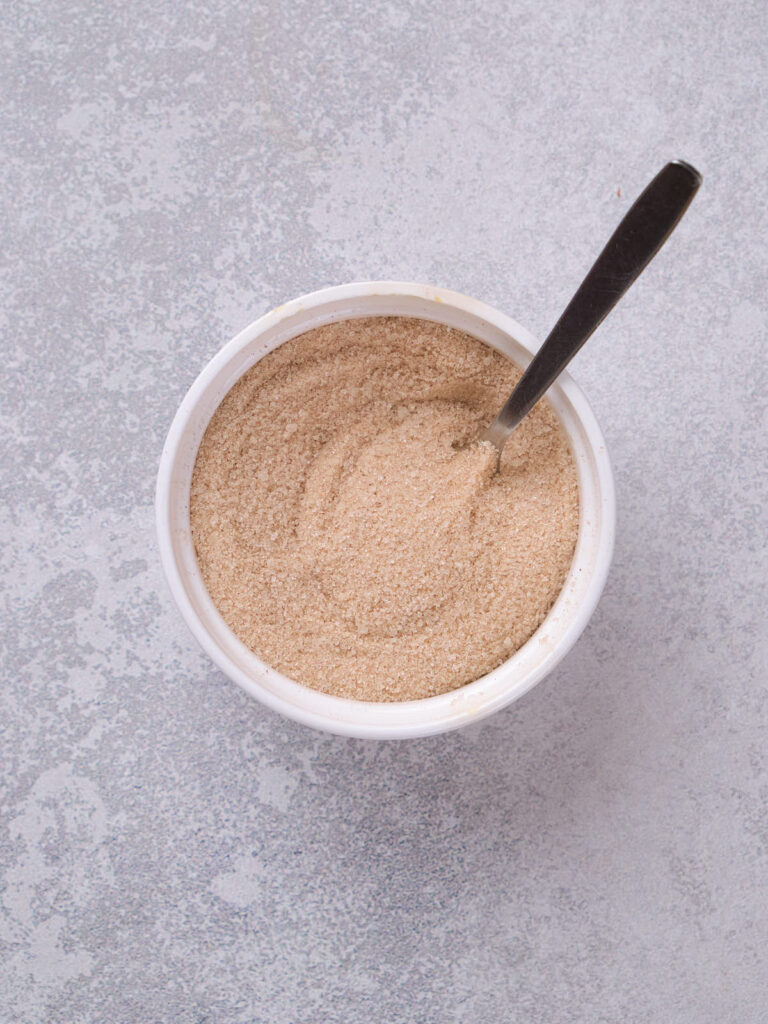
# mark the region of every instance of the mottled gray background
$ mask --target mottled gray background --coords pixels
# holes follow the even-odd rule
[[[0,1018],[5,1022],[556,1022],[751,1024],[768,1020],[768,814],[765,555],[766,145],[768,8],[756,3],[399,0],[181,4],[165,0],[98,3],[6,3],[2,16],[2,542],[3,632]],[[177,403],[206,361],[234,333],[273,305],[319,286],[366,278],[412,279],[456,288],[499,306],[543,336],[630,201],[665,160],[679,155],[701,167],[706,184],[672,242],[573,365],[607,434],[618,477],[619,526],[615,563],[602,601],[583,639],[557,671],[519,704],[464,733],[389,746],[334,738],[291,724],[254,703],[216,671],[191,640],[165,589],[155,548],[152,502],[158,454]]]

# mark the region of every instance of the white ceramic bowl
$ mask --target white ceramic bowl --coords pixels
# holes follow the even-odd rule
[[[156,497],[157,527],[162,564],[173,595],[191,632],[219,668],[253,697],[291,719],[330,732],[364,738],[389,739],[414,737],[448,731],[477,721],[519,698],[556,666],[583,631],[599,599],[612,557],[615,523],[615,500],[612,474],[603,436],[583,393],[566,372],[547,394],[569,436],[578,469],[581,509],[579,534],[573,562],[561,594],[541,626],[523,647],[491,673],[455,691],[428,699],[391,703],[360,702],[330,696],[298,684],[262,662],[233,635],[211,601],[200,575],[191,537],[189,517],[190,483],[199,443],[215,409],[239,377],[267,353],[294,336],[328,322],[373,315],[402,315],[432,320],[464,330],[526,366],[539,343],[514,320],[477,300],[440,288],[400,282],[363,282],[328,288],[294,300],[266,314],[242,331],[211,360],[191,387],[173,420],[160,461]]]

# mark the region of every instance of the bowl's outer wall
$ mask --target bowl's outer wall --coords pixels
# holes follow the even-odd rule
[[[212,415],[233,384],[252,365],[283,342],[320,324],[361,316],[388,315],[411,316],[436,321],[467,331],[525,366],[539,345],[532,335],[509,317],[474,299],[432,286],[397,282],[363,282],[326,289],[294,300],[267,314],[243,330],[212,359],[193,384],[175,416],[160,461],[156,498],[157,529],[161,560],[171,591],[190,630],[218,667],[256,699],[292,719],[325,731],[365,738],[394,739],[444,732],[478,720],[518,698],[555,667],[582,632],[600,597],[611,561],[615,526],[615,498],[612,474],[603,436],[584,395],[566,372],[547,394],[568,435],[578,468],[581,506],[580,530],[573,562],[563,590],[539,630],[515,655],[488,675],[453,692],[424,700],[384,704],[345,700],[296,684],[262,662],[233,635],[222,619],[203,585],[192,542],[189,520],[189,489],[198,446]]]

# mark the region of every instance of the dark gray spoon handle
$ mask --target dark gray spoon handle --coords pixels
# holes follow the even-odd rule
[[[625,215],[563,313],[529,365],[518,384],[494,421],[481,438],[493,442],[500,450],[509,435],[542,396],[655,255],[674,229],[700,186],[702,178],[697,169],[679,160],[667,164],[654,178]]]

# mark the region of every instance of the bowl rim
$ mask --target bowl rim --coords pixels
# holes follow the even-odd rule
[[[320,289],[292,300],[264,314],[239,332],[212,357],[189,388],[173,419],[160,457],[155,498],[156,522],[160,559],[170,591],[191,633],[220,670],[253,697],[287,718],[326,732],[367,739],[403,739],[445,732],[476,722],[518,699],[555,668],[581,634],[599,601],[609,570],[614,546],[616,509],[613,475],[602,431],[583,392],[566,370],[547,395],[557,394],[566,402],[581,430],[593,464],[594,478],[599,487],[599,527],[591,574],[561,636],[538,657],[531,655],[531,645],[538,640],[560,605],[572,577],[583,570],[576,564],[583,532],[582,511],[576,552],[563,590],[545,619],[530,639],[512,656],[487,675],[454,691],[421,700],[383,703],[357,701],[322,693],[286,678],[247,649],[226,626],[199,579],[181,564],[172,493],[178,460],[192,422],[217,379],[256,339],[287,321],[329,305],[375,297],[416,299],[451,309],[487,323],[520,350],[523,364],[538,348],[537,338],[515,320],[484,302],[450,290],[428,285],[395,281],[363,281]],[[253,365],[273,348],[315,325],[306,321],[248,363]],[[525,651],[530,668],[507,685],[502,685],[505,675],[513,675]],[[215,408],[244,370],[240,370],[219,396]],[[187,586],[196,587],[196,609]],[[204,607],[209,626],[202,620],[198,607]],[[217,636],[227,642],[228,654]],[[378,315],[373,311],[354,316]],[[352,318],[341,314],[336,320]],[[573,445],[574,435],[566,430]]]

